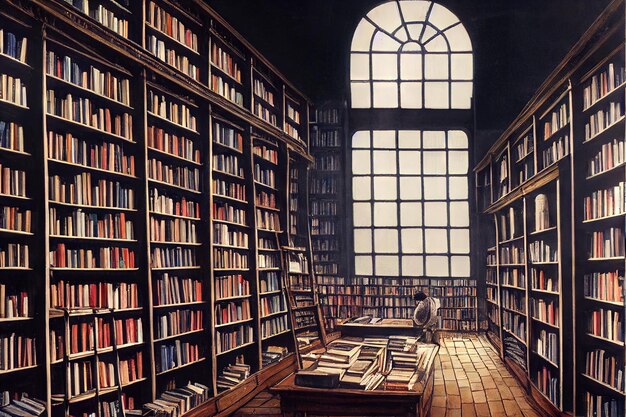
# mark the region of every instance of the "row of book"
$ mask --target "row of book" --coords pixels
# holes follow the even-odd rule
[[[213,127],[212,134],[213,138],[213,142],[236,150],[242,153],[243,149],[243,136],[241,132],[227,125],[220,122],[214,122]]]
[[[254,331],[252,326],[248,324],[236,326],[236,329],[221,331],[223,330],[216,330],[217,354],[226,352],[243,345],[254,342]]]
[[[557,376],[552,368],[545,365],[537,369],[536,376],[536,380],[537,388],[554,404],[559,404],[560,398],[560,387],[559,380]]]
[[[218,75],[212,74],[211,76],[210,87],[212,91],[242,107],[244,106],[244,97],[242,93],[235,88],[236,83],[231,83]]]
[[[608,106],[589,116],[589,121],[585,125],[585,141],[589,141],[609,127],[618,122],[624,115],[624,111],[622,103],[618,102],[611,102]]]
[[[288,123],[286,123],[285,126],[284,131],[290,136],[296,139],[301,140],[299,130],[295,127],[291,125]]]
[[[213,154],[213,169],[222,172],[236,176],[242,178],[244,177],[244,169],[239,157],[237,155],[217,154]]]
[[[111,214],[87,213],[80,209],[73,211],[69,215],[64,215],[53,207],[49,209],[49,232],[51,236],[105,239],[114,239],[131,240],[135,239],[134,226],[132,220],[126,220],[126,213]]]
[[[213,220],[219,220],[243,226],[247,226],[247,212],[245,209],[236,207],[227,203],[218,202],[214,202],[212,208]]]
[[[264,191],[257,191],[255,195],[255,204],[260,207],[265,208],[272,208],[277,209],[276,195],[273,193],[268,193]]]
[[[623,399],[618,400],[611,396],[599,394],[594,394],[589,392],[585,392],[585,412],[584,417],[608,417],[619,416],[624,406]]]
[[[261,277],[260,282],[260,291],[263,295],[263,293],[273,292],[281,290],[281,287],[279,279],[279,274],[276,272],[265,272],[263,277]]]
[[[89,12],[90,16],[101,24],[124,38],[128,38],[129,34],[129,21],[126,19],[119,16],[114,12],[107,9],[103,4],[99,4]]]
[[[257,259],[257,268],[281,268],[281,261],[279,255],[271,254],[267,254],[259,253]]]
[[[548,301],[543,299],[539,299],[531,298],[530,303],[530,308],[531,316],[536,319],[542,322],[555,326],[559,327],[559,309],[557,303],[554,301]]]
[[[261,316],[264,317],[274,314],[286,312],[286,307],[284,301],[284,297],[280,294],[261,298],[260,303]]]
[[[257,227],[268,231],[281,232],[280,219],[279,214],[275,212],[271,212],[261,209],[256,210]]]
[[[242,275],[229,275],[225,276],[217,276],[214,278],[215,284],[215,297],[217,301],[228,298],[249,296],[251,294],[250,289],[250,282]]]
[[[116,343],[118,346],[143,343],[144,341],[142,319],[140,318],[129,318],[125,319],[118,319],[114,320],[115,338]]]
[[[278,164],[278,152],[275,148],[267,146],[263,144],[261,145],[254,145],[253,150],[253,154],[261,158],[274,164]]]
[[[613,139],[612,141],[602,144],[601,148],[593,157],[588,159],[587,168],[587,176],[589,177],[601,174],[619,166],[625,163],[626,159],[626,150],[624,144],[624,140]]]
[[[622,392],[624,391],[624,370],[618,358],[602,349],[596,349],[585,353],[585,374],[591,378],[601,382]]]
[[[220,373],[217,379],[217,386],[218,392],[222,392],[238,385],[249,377],[251,369],[249,365],[243,363],[243,358],[238,358],[237,363],[226,366]]]
[[[6,284],[0,284],[0,319],[23,318],[30,317],[30,304],[28,291],[18,291],[7,289]]]
[[[200,220],[200,206],[198,202],[190,200],[183,196],[171,196],[166,194],[162,194],[159,189],[150,187],[149,192],[149,211],[152,213],[174,216],[178,216],[187,217]]]
[[[621,181],[618,185],[613,186],[612,188],[595,190],[590,196],[585,197],[583,201],[584,207],[583,212],[585,221],[626,214],[626,205],[625,201],[626,195],[626,191],[625,182]]]
[[[176,417],[181,416],[200,405],[208,400],[210,393],[210,389],[205,385],[195,382],[190,381],[184,386],[180,388],[171,388],[160,394],[159,398],[153,402],[144,404],[143,408],[147,411],[163,417]]]
[[[130,79],[116,75],[109,71],[103,71],[91,64],[87,65],[70,56],[58,53],[54,51],[48,51],[46,55],[46,74],[53,76],[72,84],[128,106],[130,106]]]
[[[233,323],[252,319],[249,299],[245,299],[240,301],[231,301],[227,303],[220,303],[215,306],[215,325],[225,325]]]
[[[159,160],[152,158],[148,159],[148,178],[157,181],[173,186],[196,192],[200,192],[200,170],[197,168],[192,168],[185,166],[171,165]]]
[[[276,188],[276,172],[272,169],[266,169],[262,168],[260,164],[255,164],[254,169],[254,177],[256,181],[260,183],[269,187]]]
[[[254,115],[267,122],[275,126],[278,124],[277,120],[277,116],[269,110],[264,107],[261,103],[255,101],[254,106]]]
[[[501,280],[502,284],[519,288],[526,288],[526,282],[523,270],[517,269],[506,269],[501,271]]]
[[[550,114],[549,119],[544,122],[544,140],[549,138],[556,132],[566,126],[569,122],[570,113],[569,110],[568,105],[565,101],[556,109]]]
[[[197,343],[187,342],[177,340],[170,344],[164,344],[160,346],[159,352],[160,358],[156,362],[156,372],[160,373],[181,367],[188,364],[198,362],[201,358],[201,348]]]
[[[154,149],[167,154],[175,156],[179,158],[199,164],[201,163],[201,153],[196,142],[193,140],[188,138],[183,135],[179,135],[175,133],[166,131],[159,127],[153,126],[149,126],[147,130],[147,145],[150,149]]]
[[[87,126],[128,140],[133,142],[133,132],[132,115],[128,113],[113,113],[110,108],[101,107],[93,103],[91,99],[82,97],[74,97],[69,93],[58,96],[54,89],[49,89],[46,93],[46,106],[48,114],[73,122]]]
[[[0,247],[0,268],[30,268],[30,253],[28,245],[9,243],[4,247]]]
[[[300,117],[300,113],[295,107],[294,108],[290,102],[286,102],[286,114],[289,119],[297,124],[301,123]]]
[[[213,267],[220,269],[249,269],[248,254],[238,252],[231,249],[221,248],[214,248],[213,253]]]
[[[340,134],[340,130],[322,130],[314,128],[313,133],[311,137],[311,146],[315,148],[336,148],[341,146]]]
[[[546,148],[542,152],[542,167],[546,168],[552,165],[570,154],[570,137],[568,133],[565,133],[555,140]]]
[[[247,197],[246,192],[246,186],[242,184],[235,183],[231,183],[220,179],[212,179],[212,191],[214,196],[218,196],[227,197],[238,200],[242,202],[246,202]]]
[[[154,288],[155,295],[154,300],[156,306],[178,305],[179,304],[198,303],[204,301],[202,281],[190,278],[184,278],[167,273],[163,273],[156,281]]]
[[[529,246],[528,254],[530,262],[535,263],[548,263],[557,262],[558,258],[558,253],[556,248],[555,248],[549,243],[543,240],[539,240],[530,243]]]
[[[186,333],[203,330],[203,310],[176,310],[157,316],[155,319],[155,337],[158,339],[162,339]]]
[[[23,63],[27,63],[28,37],[18,38],[18,35],[3,28],[0,28],[0,54],[9,56]]]
[[[35,338],[19,335],[15,333],[0,335],[0,371],[16,369],[34,366],[38,364],[37,357],[37,346]]]
[[[554,292],[554,293],[559,292],[558,281],[557,279],[554,279],[550,276],[546,277],[546,271],[535,268],[531,268],[531,285],[532,289],[536,290]]]
[[[583,282],[584,296],[590,298],[616,303],[623,303],[624,299],[623,285],[624,279],[624,272],[617,270],[619,271],[605,272],[592,272],[594,273],[584,275]]]
[[[618,228],[612,228],[602,231],[594,231],[589,237],[589,255],[590,259],[624,257],[624,234],[622,229]]]
[[[74,136],[70,133],[60,134],[50,131],[48,133],[48,158],[55,161],[59,161],[79,165],[85,167],[133,176],[135,175],[135,160],[134,155],[128,153],[123,145],[104,141],[100,143],[91,143]]]
[[[181,55],[176,48],[168,47],[164,41],[153,35],[148,35],[146,41],[146,47],[148,51],[161,61],[173,67],[187,76],[197,81],[200,81],[200,67],[190,61],[189,57],[186,55]]]
[[[170,13],[151,0],[148,4],[148,9],[146,15],[146,23],[164,34],[197,53],[199,51],[198,46],[198,38],[197,34],[189,29],[184,22],[180,21],[177,16]]]
[[[593,75],[588,84],[583,88],[583,106],[586,110],[598,101],[606,96],[619,86],[624,83],[625,72],[623,65],[618,64],[616,69],[616,64],[610,63],[605,68]]]
[[[311,202],[310,209],[310,214],[313,216],[335,216],[338,214],[337,203],[336,201],[318,201],[316,200]]]
[[[539,331],[536,341],[536,353],[541,356],[547,359],[556,364],[560,363],[559,362],[559,339],[556,333],[547,331],[543,329]]]
[[[588,329],[589,334],[617,342],[624,342],[624,333],[622,320],[620,312],[601,308],[597,310],[592,311],[588,319]]]
[[[15,122],[0,120],[0,148],[20,152],[25,152],[24,135],[24,131],[23,126]]]
[[[84,284],[67,282],[60,280],[50,285],[50,308],[56,308],[73,310],[76,309],[101,309],[122,310],[140,308],[139,302],[138,284],[122,282],[116,283],[104,282]]]
[[[286,314],[275,317],[267,318],[261,322],[261,334],[263,339],[266,339],[277,334],[285,332],[289,329],[288,316]]]
[[[26,394],[16,395],[11,395],[7,390],[2,393],[2,401],[0,405],[0,410],[5,417],[36,417],[44,415],[46,410],[46,406],[45,402],[35,398],[31,398]]]
[[[157,219],[151,215],[150,220],[150,237],[152,242],[169,242],[192,243],[198,243],[198,239],[196,226],[196,222],[190,220],[178,218],[172,219]]]
[[[97,250],[89,249],[73,249],[67,248],[65,244],[59,243],[54,250],[49,251],[49,264],[55,268],[64,268],[87,269],[97,268],[106,269],[127,269],[136,267],[134,250],[128,248],[112,247],[102,247]],[[27,255],[25,261],[27,262]]]
[[[7,196],[26,197],[26,189],[27,185],[26,180],[26,173],[27,172],[10,168],[11,167],[3,166],[0,162],[0,193]]]
[[[196,259],[196,253],[194,249],[178,247],[172,248],[152,248],[151,259],[151,268],[155,269],[166,268],[171,268],[175,267],[180,268],[197,268],[198,266]]]
[[[239,63],[233,57],[227,50],[225,50],[214,41],[211,46],[211,63],[222,71],[227,74],[232,78],[238,83],[241,84],[242,82],[242,74]]]
[[[27,88],[25,83],[21,79],[2,73],[0,76],[0,101],[9,102],[24,107],[28,107]]]
[[[510,246],[504,247],[500,247],[500,264],[509,264],[520,265],[525,262],[525,256],[524,251],[523,242],[515,242]]]
[[[502,325],[503,329],[513,334],[522,340],[526,340],[526,321],[524,316],[507,311],[502,311]]]
[[[519,313],[520,314],[526,314],[526,300],[525,293],[523,292],[505,289],[502,292],[502,307]]]
[[[517,161],[521,160],[532,153],[534,150],[534,135],[532,131],[523,137],[515,146],[516,155]]]
[[[49,199],[53,202],[96,207],[127,209],[135,209],[135,190],[130,187],[125,187],[121,182],[102,179],[96,179],[88,172],[84,172],[68,178],[64,178],[60,176],[56,175],[49,177]],[[15,190],[22,193],[25,191],[21,186]],[[15,184],[17,185],[21,184],[21,181]],[[25,175],[23,181],[25,181]]]
[[[256,96],[262,99],[271,106],[275,106],[274,99],[274,94],[271,90],[267,88],[266,83],[259,79],[255,78],[253,84],[253,91]]]

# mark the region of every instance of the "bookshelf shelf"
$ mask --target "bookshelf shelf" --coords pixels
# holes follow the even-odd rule
[[[617,126],[623,125],[626,116],[622,116],[608,126],[594,135],[584,141],[583,144],[588,144],[595,141],[616,129]]]
[[[158,155],[158,156],[182,162],[182,163],[200,167],[202,166],[202,164],[198,162],[169,153],[152,147],[148,146],[149,153],[153,153]]]
[[[197,131],[170,120],[165,117],[158,115],[150,111],[146,112],[150,118],[158,120],[160,122],[164,123],[169,126],[182,131],[193,134],[195,136],[201,134]]]
[[[45,116],[52,122],[57,122],[61,124],[70,125],[85,132],[96,133],[107,137],[113,139],[125,142],[126,143],[136,144],[137,143],[126,137],[102,130],[85,124],[68,119],[49,113]]]
[[[98,93],[91,89],[86,88],[51,74],[46,74],[47,84],[52,87],[59,88],[68,88],[75,91],[80,92],[80,93],[105,102],[115,107],[130,111],[134,110],[132,107],[120,101],[111,98],[105,95]]]
[[[613,393],[622,396],[626,396],[626,393],[610,385],[600,381],[584,373],[580,374],[587,379],[600,386],[611,391]]]
[[[154,339],[154,343],[159,343],[175,339],[179,339],[180,338],[194,336],[200,334],[206,331],[205,329],[197,329],[199,330],[194,330],[168,336]]]
[[[165,371],[157,372],[156,375],[157,377],[162,376],[176,372],[192,366],[194,366],[203,362],[207,360],[207,358],[201,358],[201,359],[177,366],[169,369]]]
[[[598,99],[594,101],[588,106],[582,109],[583,112],[587,112],[594,109],[599,105],[604,103],[608,99],[613,97],[617,92],[623,93],[626,88],[626,81],[608,92]]]
[[[614,346],[624,347],[624,342],[619,341],[606,338],[589,333],[586,333],[587,336],[596,340],[606,343],[608,343]]]

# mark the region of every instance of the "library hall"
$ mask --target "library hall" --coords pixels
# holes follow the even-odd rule
[[[626,266],[626,0],[0,0],[0,417],[626,417],[626,305],[624,285]]]

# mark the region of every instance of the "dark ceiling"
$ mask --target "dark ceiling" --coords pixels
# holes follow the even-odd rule
[[[507,126],[522,108],[538,87],[576,41],[608,4],[611,0],[439,0],[464,22],[472,38],[476,55],[476,92],[477,130],[482,140],[490,142],[498,132]],[[314,101],[345,97],[347,79],[347,60],[352,33],[360,18],[382,1],[378,0],[205,0],[213,7]]]

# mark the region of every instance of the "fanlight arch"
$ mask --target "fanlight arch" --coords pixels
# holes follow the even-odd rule
[[[357,26],[352,40],[350,70],[352,108],[455,109],[468,109],[472,108],[473,84],[473,50],[470,37],[460,20],[445,7],[433,2],[418,0],[397,0],[381,4],[369,12]]]

